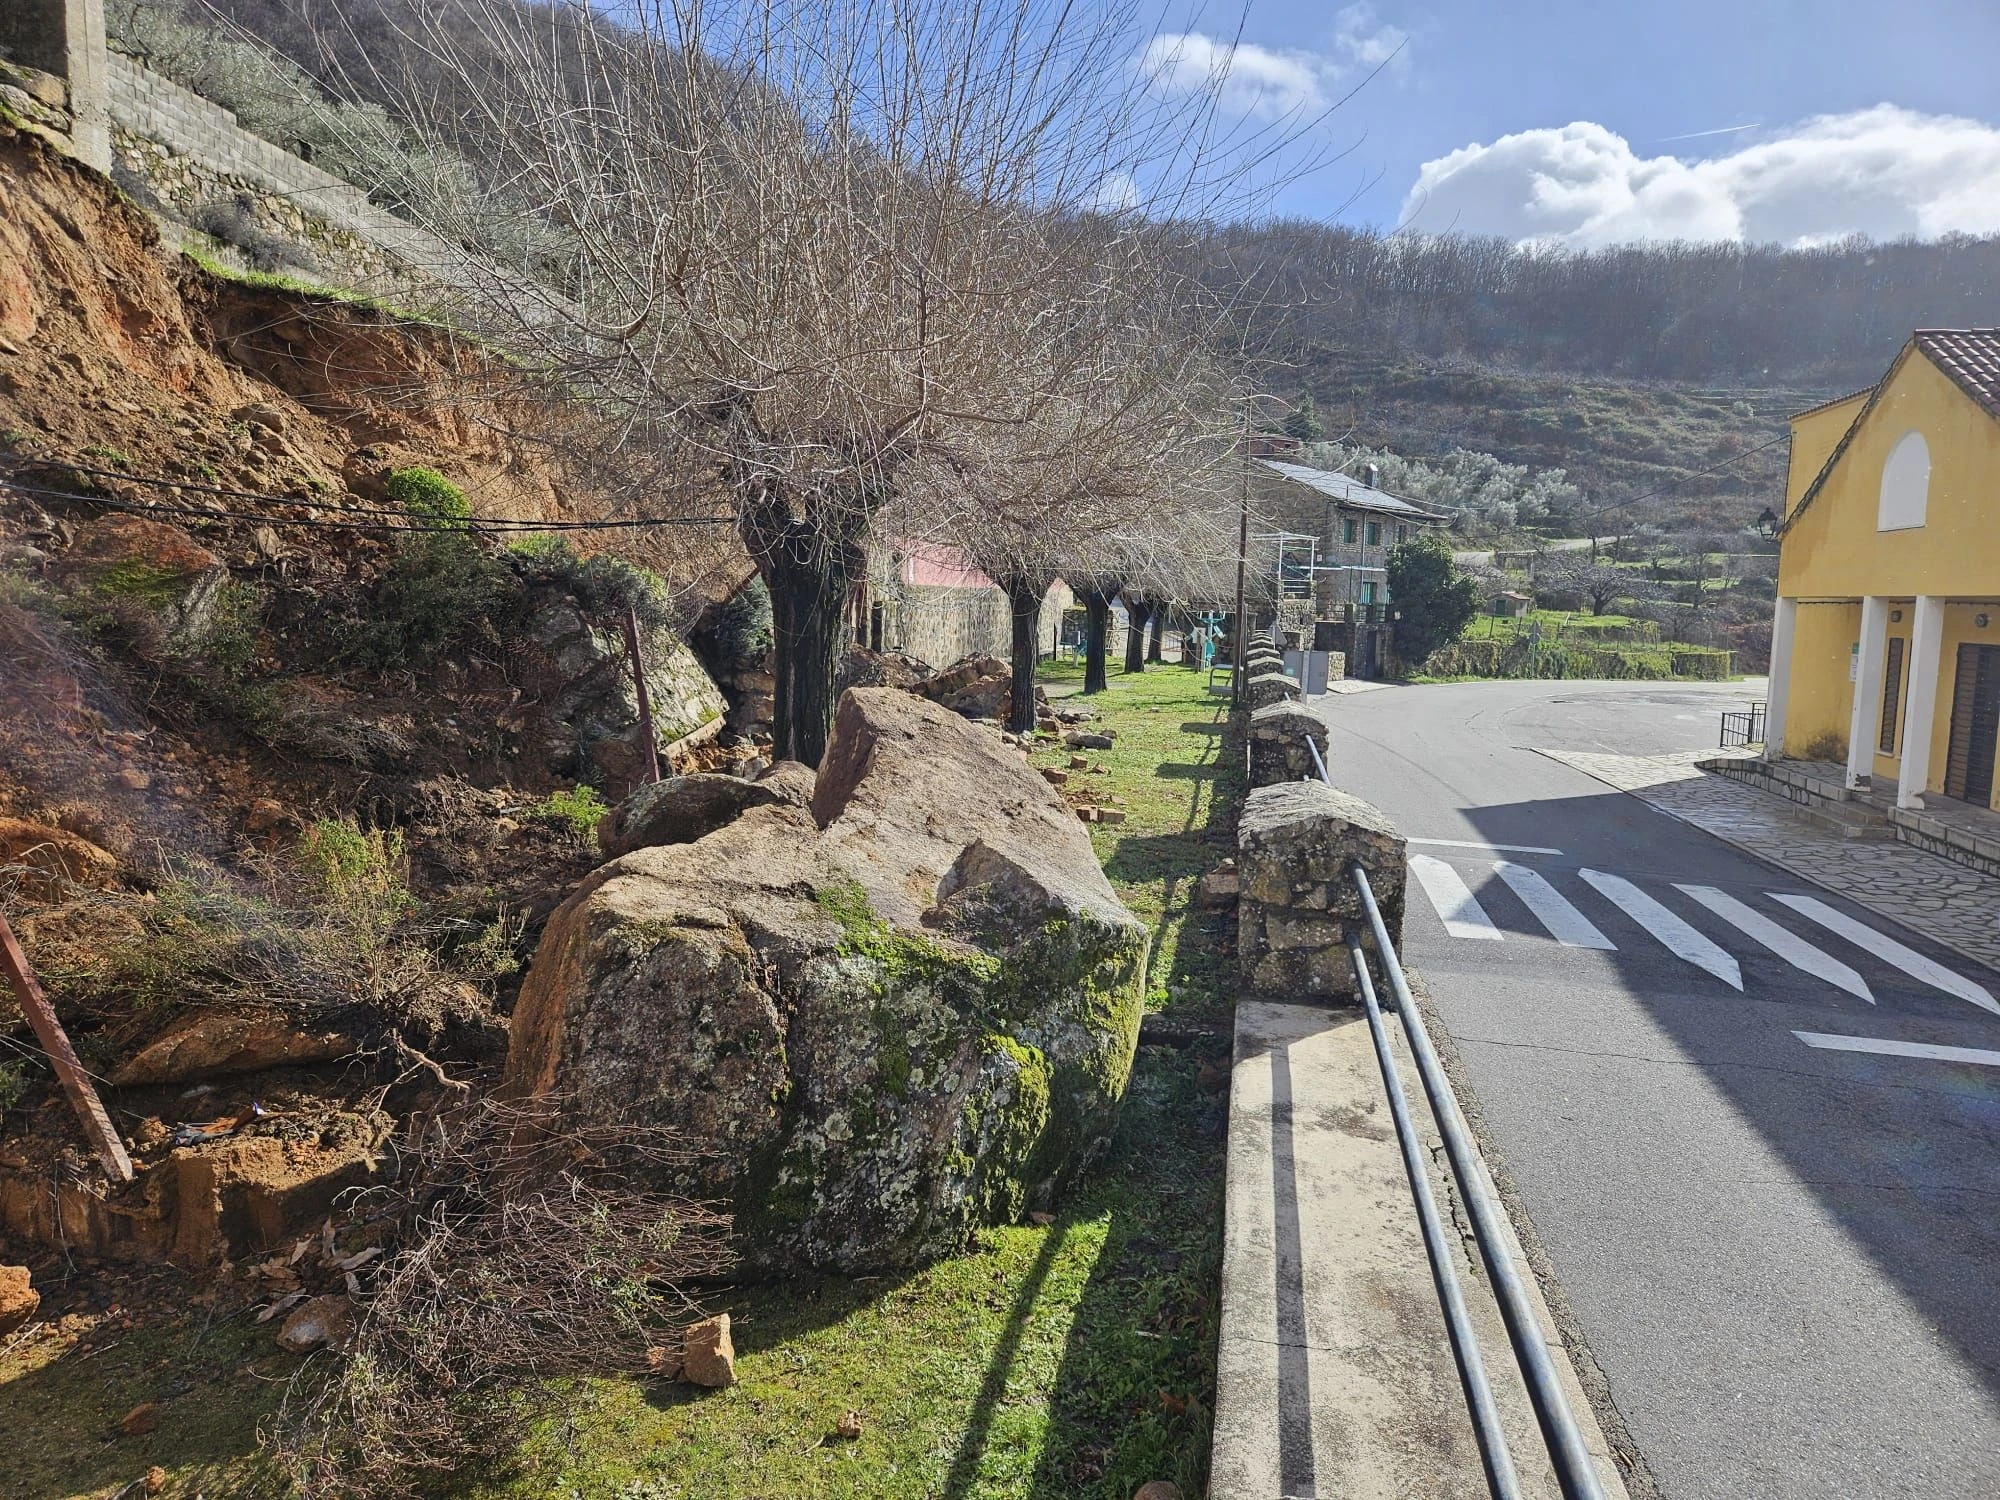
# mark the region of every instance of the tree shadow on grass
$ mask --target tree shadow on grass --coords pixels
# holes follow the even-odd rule
[[[978,1478],[995,1417],[1021,1349],[1022,1341],[1047,1278],[1068,1236],[1070,1221],[1057,1223],[1044,1238],[1032,1267],[1021,1283],[985,1373],[941,1493],[945,1500],[967,1500]]]

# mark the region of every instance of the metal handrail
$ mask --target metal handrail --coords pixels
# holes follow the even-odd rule
[[[1365,871],[1357,864],[1352,873],[1390,988],[1470,1216],[1481,1255],[1487,1267],[1517,1361],[1525,1380],[1565,1500],[1604,1500],[1603,1491],[1548,1349],[1502,1228],[1501,1212],[1485,1184],[1469,1131],[1412,996]]]
[[[1564,1500],[1606,1500],[1503,1230],[1502,1212],[1488,1188],[1469,1130],[1415,1002],[1365,870],[1357,862],[1351,872],[1372,938],[1464,1201],[1520,1371],[1521,1370]],[[1441,1228],[1423,1154],[1419,1151],[1373,982],[1358,938],[1349,932],[1349,950],[1391,1106],[1473,1422],[1493,1494],[1505,1500],[1518,1494],[1517,1482]],[[1330,773],[1314,739],[1306,738],[1320,780],[1331,787]]]
[[[1423,1147],[1419,1141],[1367,962],[1358,938],[1350,932],[1348,939],[1350,958],[1366,1013],[1424,1238],[1490,1488],[1498,1500],[1516,1500],[1521,1492],[1497,1408],[1455,1268],[1455,1249],[1444,1229],[1428,1176]]]

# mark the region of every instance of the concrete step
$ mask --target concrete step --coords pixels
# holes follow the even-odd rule
[[[1238,1004],[1230,1110],[1225,1252],[1210,1500],[1282,1500],[1285,1496],[1361,1500],[1485,1496],[1488,1489],[1367,1025],[1362,1012],[1246,1001]],[[1466,1238],[1458,1268],[1526,1497],[1556,1500],[1560,1493],[1472,1240]],[[1610,1497],[1624,1497],[1622,1481],[1544,1308],[1543,1326]],[[1401,1031],[1390,1018],[1400,1066],[1431,1160],[1442,1161],[1442,1149]],[[1432,1173],[1441,1210],[1466,1223],[1446,1173]],[[1513,1255],[1530,1285],[1535,1281],[1517,1244]]]

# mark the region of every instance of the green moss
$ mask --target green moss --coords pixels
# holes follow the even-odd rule
[[[815,901],[826,914],[839,924],[850,939],[872,933],[880,926],[865,890],[858,882],[850,878],[838,878],[815,889]]]
[[[185,570],[155,565],[135,560],[126,560],[116,564],[96,576],[95,586],[104,593],[137,600],[151,607],[160,608],[174,602],[186,587],[189,575]]]

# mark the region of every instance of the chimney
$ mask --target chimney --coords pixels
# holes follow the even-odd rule
[[[1379,489],[1379,466],[1372,462],[1364,465],[1363,476],[1363,482],[1371,489]]]

